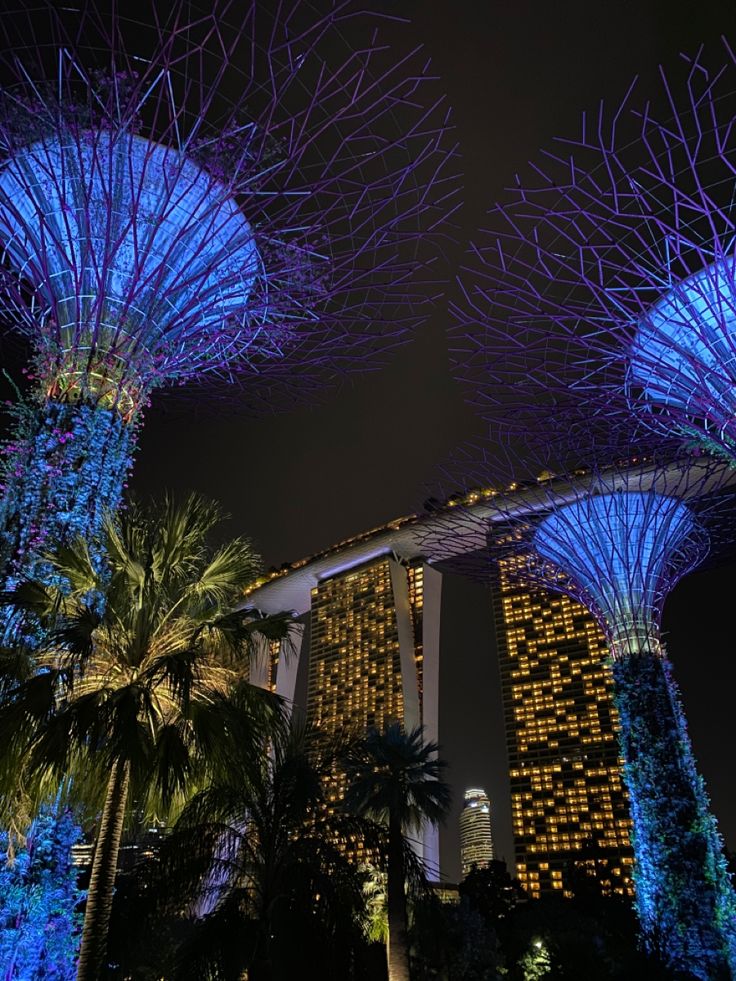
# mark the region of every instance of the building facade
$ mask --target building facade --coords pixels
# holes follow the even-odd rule
[[[475,788],[465,791],[463,809],[459,818],[460,831],[461,870],[464,879],[474,867],[487,867],[494,858],[494,851],[489,798],[484,790]]]
[[[441,575],[419,560],[405,563],[390,553],[323,579],[311,590],[311,607],[306,708],[307,723],[332,734],[344,730],[360,733],[398,720],[409,730],[425,724],[428,738],[436,738],[438,706],[438,636],[427,645],[424,633],[426,579],[437,605],[440,599]],[[432,875],[438,872],[439,857],[437,831],[427,827],[414,846]],[[337,804],[344,794],[344,775],[337,771],[329,789],[329,801]],[[425,672],[425,646],[430,648],[429,673]],[[359,843],[355,858],[361,859]],[[438,610],[434,619],[439,628]]]
[[[565,881],[573,865],[588,867],[609,891],[629,891],[633,856],[629,840],[631,825],[617,744],[617,722],[604,638],[586,609],[564,596],[520,587],[516,560],[507,559],[493,597],[508,753],[517,875],[530,896],[568,890]],[[442,508],[438,512],[402,517],[263,576],[243,603],[266,614],[293,609],[301,618],[293,645],[272,646],[252,663],[251,680],[278,693],[314,723],[329,731],[383,724],[387,719],[401,719],[408,728],[423,723],[427,740],[439,741],[439,665],[442,568],[460,571],[469,547],[461,533],[455,540],[434,531],[442,522]],[[470,494],[464,504],[490,523],[506,520],[489,492]],[[434,879],[438,865],[438,833],[428,831],[416,845]],[[525,489],[519,489],[520,508],[525,506]]]
[[[516,865],[520,883],[531,897],[554,891],[568,892],[570,874],[575,867],[587,867],[607,892],[630,893],[633,856],[630,841],[631,820],[617,743],[617,716],[612,697],[612,679],[603,635],[588,610],[565,596],[520,585],[520,566],[529,560],[517,558],[500,562],[500,583],[494,591],[494,607],[508,752]]]
[[[401,541],[395,534],[404,518],[383,529],[378,529],[297,565],[254,591],[250,604],[267,613],[290,608],[302,616],[294,645],[268,646],[251,660],[250,680],[283,696],[313,725],[328,733],[360,732],[398,720],[408,729],[423,725],[427,741],[438,741],[439,685],[439,639],[442,575],[417,555],[410,536]],[[437,829],[426,827],[413,843],[431,878],[439,873],[439,841]],[[344,777],[337,771],[328,789],[328,799],[336,804],[344,794]],[[360,859],[360,844],[355,845],[355,858]]]

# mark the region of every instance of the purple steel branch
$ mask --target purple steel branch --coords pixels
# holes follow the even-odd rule
[[[583,429],[600,415],[607,420],[637,420],[654,432],[698,442],[734,457],[736,397],[736,287],[734,282],[736,69],[732,50],[725,41],[721,61],[713,69],[703,51],[683,60],[683,72],[661,73],[661,88],[650,101],[632,85],[620,106],[584,118],[579,138],[562,140],[509,189],[508,200],[494,208],[462,275],[463,301],[453,307],[458,370],[485,415],[515,431],[529,431],[552,409]]]
[[[307,389],[352,366],[370,367],[422,314],[436,287],[430,286],[457,197],[453,147],[447,136],[447,110],[419,48],[394,54],[380,38],[381,17],[354,15],[351,3],[336,0],[323,15],[294,0],[270,12],[253,0],[243,10],[224,0],[200,15],[181,2],[161,22],[154,3],[148,32],[89,3],[81,13],[45,8],[3,20],[3,109],[0,124],[0,232],[5,262],[1,290],[8,318],[36,349],[36,374],[50,397],[71,397],[90,371],[106,401],[132,416],[152,388],[194,381],[244,382],[240,398],[262,405],[280,391],[292,400],[297,369]],[[26,17],[48,37],[34,48]]]

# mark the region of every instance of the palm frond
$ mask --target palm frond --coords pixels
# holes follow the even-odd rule
[[[87,541],[79,537],[69,544],[60,544],[53,553],[45,553],[42,557],[44,562],[48,563],[58,579],[63,583],[63,593],[75,596],[86,596],[100,587],[100,575],[93,562]]]

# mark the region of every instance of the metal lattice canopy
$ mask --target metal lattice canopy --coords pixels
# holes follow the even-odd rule
[[[723,846],[695,760],[677,687],[660,637],[664,603],[675,584],[704,560],[713,543],[733,535],[733,503],[736,475],[728,462],[704,455],[673,458],[632,457],[618,460],[601,444],[596,464],[556,467],[549,450],[530,468],[528,446],[520,462],[512,453],[503,468],[498,447],[470,447],[447,471],[452,484],[462,486],[426,523],[425,555],[440,563],[462,556],[459,569],[506,586],[563,593],[585,605],[603,630],[611,658],[608,666],[624,780],[629,794],[637,910],[644,942],[675,971],[705,980],[730,973],[736,963],[736,899],[723,854]],[[531,643],[523,644],[511,676],[530,691],[541,675]],[[541,618],[538,629],[557,631],[550,621]],[[571,753],[549,741],[544,751]],[[585,739],[576,749],[585,759]],[[541,709],[546,724],[549,707]]]
[[[369,367],[421,317],[437,287],[430,285],[458,192],[445,105],[420,49],[391,50],[382,39],[382,17],[354,12],[352,3],[334,0],[317,9],[298,0],[276,5],[219,1],[204,8],[180,1],[165,12],[154,2],[138,23],[91,3],[76,9],[40,4],[3,17],[0,62],[0,241],[3,276],[0,284],[6,327],[27,336],[34,350],[34,373],[48,397],[114,406],[131,419],[155,387],[186,382],[243,382],[241,397],[253,405],[294,398],[296,371],[306,391],[351,366]]]
[[[700,51],[660,77],[659,89],[633,84],[620,105],[584,116],[579,137],[559,140],[525,175],[518,176],[505,201],[491,211],[462,277],[463,299],[454,309],[458,369],[486,416],[518,432],[532,429],[551,408],[581,430],[598,417],[636,420],[656,434],[694,442],[734,458],[736,454],[736,285],[735,277],[736,167],[736,63],[726,41],[720,53]]]
[[[658,650],[663,604],[675,584],[705,559],[715,539],[715,554],[734,537],[731,516],[736,479],[727,464],[714,458],[689,456],[659,460],[649,455],[618,458],[601,451],[598,464],[559,465],[548,452],[531,464],[527,447],[519,460],[511,453],[504,459],[496,446],[468,446],[447,468],[444,486],[455,488],[429,521],[424,546],[428,558],[493,584],[501,575],[518,579],[519,583],[564,593],[584,604],[598,621],[615,653],[629,654],[643,644]]]

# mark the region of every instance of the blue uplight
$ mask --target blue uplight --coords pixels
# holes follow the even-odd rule
[[[628,353],[628,383],[642,390],[647,401],[665,413],[658,425],[690,435],[694,432],[706,440],[724,441],[730,447],[736,447],[736,273],[733,259],[723,259],[708,266],[674,286],[655,304],[639,322],[636,335]]]
[[[599,618],[614,646],[620,643],[623,653],[657,644],[663,602],[677,575],[678,566],[691,564],[692,550],[704,547],[704,535],[686,504],[676,498],[654,493],[623,492],[584,497],[573,503],[560,507],[542,521],[535,531],[533,543],[537,552],[573,581],[575,591]]]
[[[0,168],[0,240],[15,269],[34,290],[37,320],[58,350],[104,349],[123,361],[136,361],[138,374],[181,379],[219,366],[251,345],[260,332],[260,319],[248,316],[248,300],[261,267],[253,231],[226,186],[175,148],[162,146],[121,129],[55,136],[14,153]]]

